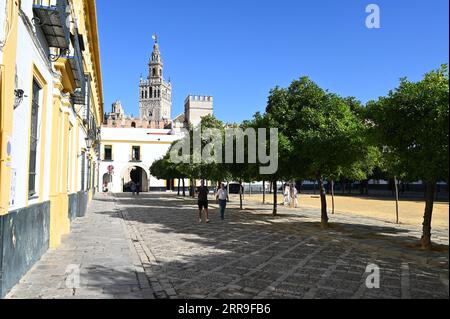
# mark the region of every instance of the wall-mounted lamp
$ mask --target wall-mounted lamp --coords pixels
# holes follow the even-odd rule
[[[85,138],[87,149],[90,150],[96,145],[99,144],[99,136],[98,134],[99,130],[95,129],[89,129],[88,132],[87,137]]]
[[[94,140],[88,137],[86,138],[85,138],[87,149],[88,150],[90,150],[91,149],[94,142]]]
[[[15,89],[14,92],[15,98],[14,105],[14,109],[15,109],[22,103],[24,96],[25,98],[24,91],[22,89]]]

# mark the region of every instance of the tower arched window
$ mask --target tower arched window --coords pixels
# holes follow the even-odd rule
[[[150,97],[154,96],[153,95],[153,90],[151,86],[150,88]]]
[[[152,72],[153,76],[156,76],[156,68],[153,68]]]
[[[158,90],[158,98],[162,97],[161,96],[161,92],[162,91]]]

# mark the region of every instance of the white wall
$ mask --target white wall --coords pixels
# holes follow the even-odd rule
[[[15,195],[13,199],[14,204],[11,208],[16,209],[26,206],[28,194],[29,150],[29,142],[30,122],[32,91],[33,67],[33,63],[44,78],[47,85],[47,94],[45,97],[42,89],[40,98],[41,100],[39,112],[38,141],[36,188],[37,192],[36,196],[43,195],[43,200],[48,200],[50,182],[44,182],[44,189],[39,189],[39,181],[42,174],[48,179],[50,167],[49,158],[51,139],[51,125],[52,107],[52,90],[53,84],[52,77],[49,66],[42,52],[38,50],[33,39],[33,34],[27,28],[20,17],[18,28],[17,59],[17,88],[24,90],[25,97],[19,107],[14,110],[13,125],[12,148],[12,168],[15,173],[14,184],[12,188]],[[41,135],[42,123],[43,119],[42,114],[44,99],[47,107],[46,120],[47,124],[44,131],[46,137],[45,142],[45,157],[41,152],[41,148],[43,136]],[[32,6],[32,1],[27,0],[22,3],[22,8],[27,12],[31,12],[27,8]],[[45,172],[40,172],[41,160],[45,160]],[[28,204],[31,205],[39,201],[36,199],[31,199]]]

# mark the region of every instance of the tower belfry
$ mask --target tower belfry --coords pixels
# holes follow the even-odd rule
[[[164,66],[159,47],[158,38],[155,34],[153,37],[154,43],[152,52],[149,63],[149,72],[146,80],[141,79],[140,84],[140,118],[144,120],[155,121],[171,120],[172,100],[172,85],[164,80],[163,74]]]

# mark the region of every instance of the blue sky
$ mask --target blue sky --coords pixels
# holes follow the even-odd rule
[[[128,114],[138,115],[139,83],[140,75],[147,76],[147,65],[153,47],[152,34],[157,32],[165,68],[165,77],[171,79],[173,86],[173,116],[182,113],[184,100],[189,93],[215,96],[215,115],[223,121],[236,122],[251,118],[256,111],[264,111],[270,89],[276,86],[288,86],[292,80],[307,75],[324,88],[344,96],[354,96],[364,102],[378,98],[397,86],[399,78],[405,76],[412,80],[419,80],[423,74],[449,61],[448,0],[314,0],[280,0],[276,1],[260,0],[181,0],[159,1],[137,0],[126,2],[115,0],[97,0],[105,107],[109,113],[111,103],[117,99],[122,101]],[[377,3],[381,10],[381,29],[367,29],[365,25],[367,4]]]

